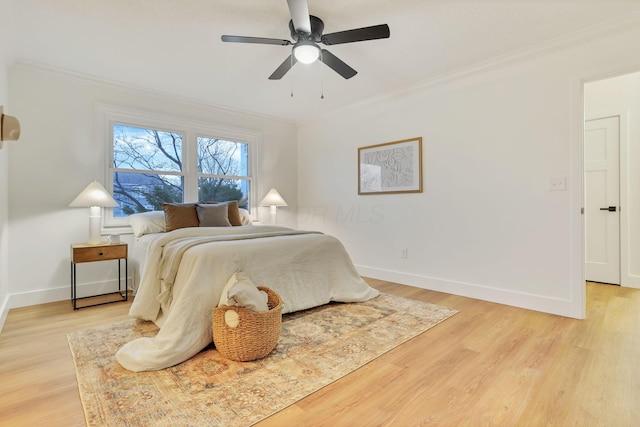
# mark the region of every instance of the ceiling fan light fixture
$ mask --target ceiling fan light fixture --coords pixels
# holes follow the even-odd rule
[[[307,43],[299,42],[293,49],[294,57],[295,55],[296,60],[304,64],[310,64],[314,62],[318,59],[320,54],[320,50],[318,46],[311,42]]]

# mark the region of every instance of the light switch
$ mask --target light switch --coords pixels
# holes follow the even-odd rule
[[[566,177],[562,176],[564,177],[554,177],[550,178],[549,183],[549,191],[565,191],[566,189]]]

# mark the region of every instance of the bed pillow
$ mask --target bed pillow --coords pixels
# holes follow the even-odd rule
[[[250,212],[247,210],[239,207],[239,211],[242,225],[251,225],[252,221]]]
[[[243,225],[241,216],[238,205],[238,201],[232,200],[234,201],[218,202],[213,201],[211,202],[200,202],[199,205],[228,205],[228,220],[232,226],[239,226]]]
[[[140,237],[146,234],[155,233],[162,233],[166,231],[165,214],[163,211],[151,211],[149,212],[145,212],[133,214],[128,217],[130,226],[131,226],[136,237]]]
[[[228,218],[228,204],[196,204],[196,211],[200,227],[230,227],[231,224]]]
[[[237,201],[222,202],[228,205],[228,219],[232,226],[239,226],[243,225]]]
[[[191,227],[199,227],[199,222],[196,210],[196,204],[194,203],[181,204],[175,203],[161,203],[165,214],[166,230],[167,232],[182,228]]]

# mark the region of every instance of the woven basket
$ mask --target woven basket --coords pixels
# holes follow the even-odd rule
[[[249,361],[261,358],[269,354],[276,346],[279,338],[282,320],[282,304],[279,295],[267,287],[258,287],[258,289],[266,292],[268,296],[268,304],[269,310],[265,312],[258,312],[235,306],[220,306],[213,309],[212,321],[213,339],[216,349],[226,358],[237,361]],[[236,311],[238,318],[238,325],[234,328],[229,326],[225,321],[225,313],[230,310]]]

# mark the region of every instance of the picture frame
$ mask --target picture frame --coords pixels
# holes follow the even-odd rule
[[[414,138],[367,146],[358,148],[358,195],[382,194],[422,193],[422,137]]]

